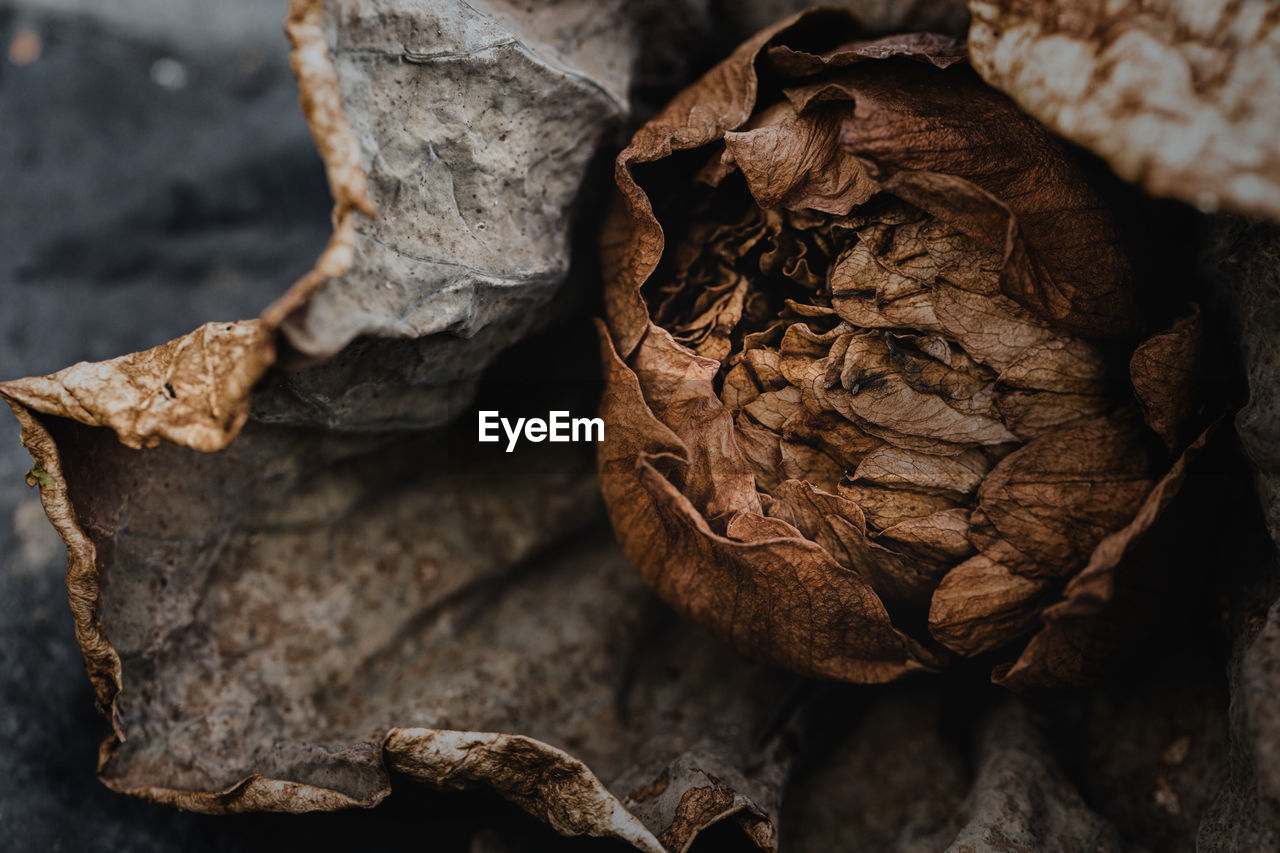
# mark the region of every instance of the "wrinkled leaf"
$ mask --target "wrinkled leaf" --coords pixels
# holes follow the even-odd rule
[[[200,811],[309,810],[375,804],[389,792],[388,767],[440,787],[490,786],[567,834],[612,835],[647,850],[681,849],[709,824],[727,818],[741,822],[764,850],[772,848],[778,795],[790,755],[770,734],[786,701],[786,678],[752,669],[691,625],[661,619],[616,549],[590,532],[563,538],[594,517],[594,483],[570,455],[552,473],[446,459],[440,433],[347,435],[252,424],[223,453],[208,455],[170,445],[132,451],[107,430],[19,409],[25,440],[49,478],[42,497],[72,550],[68,577],[77,627],[98,693],[117,730],[101,748],[101,778],[118,790]],[[661,799],[645,795],[644,786],[661,776],[670,780]],[[731,807],[706,814],[697,801],[726,796]]]
[[[616,162],[620,198],[602,236],[606,282],[606,441],[599,458],[603,493],[623,548],[659,596],[752,656],[810,675],[877,682],[947,663],[942,649],[973,656],[1035,637],[1071,578],[1090,568],[1109,577],[1125,551],[1153,526],[1144,506],[1163,508],[1182,481],[1181,463],[1156,486],[1174,460],[1148,450],[1152,435],[1137,416],[1139,400],[1162,438],[1184,430],[1196,400],[1186,374],[1196,355],[1170,355],[1195,336],[1186,322],[1133,348],[1137,303],[1130,259],[1112,211],[1069,151],[963,65],[960,43],[939,34],[909,33],[870,39],[839,14],[819,11],[785,21],[749,40],[638,131]],[[1012,687],[1070,683],[1052,654],[1021,659]],[[1080,681],[1096,673],[1093,659],[1077,667]],[[1110,589],[1098,582],[1100,609]]]
[[[528,281],[528,299],[421,338],[387,326],[465,309],[485,288],[445,293],[425,298],[418,315],[375,289],[421,283],[358,264],[387,247],[350,251],[394,226],[358,212],[369,150],[389,149],[411,173],[419,170],[388,114],[363,114],[344,143],[343,121],[389,78],[412,80],[410,64],[440,65],[405,42],[376,45],[325,70],[324,44],[351,46],[330,5],[296,3],[293,24],[305,94],[337,199],[335,240],[319,267],[260,321],[211,325],[166,347],[5,386],[37,461],[29,474],[69,546],[73,613],[92,678],[118,729],[104,749],[104,778],[117,789],[206,811],[333,808],[379,801],[391,770],[441,788],[491,787],[563,832],[609,834],[642,849],[686,849],[709,823],[726,820],[742,843],[770,850],[794,743],[785,677],[749,666],[648,599],[616,550],[581,525],[593,512],[585,478],[499,471],[436,457],[436,434],[378,432],[442,424],[475,390],[481,366],[531,327],[549,283]],[[1032,442],[1084,414],[1100,418],[1130,380],[1150,427],[1177,452],[1194,433],[1195,398],[1177,378],[1193,371],[1183,322],[1135,349],[1130,373],[1113,371],[1085,341],[1051,334],[1004,303],[991,313],[990,271],[1002,269],[999,214],[976,192],[965,226],[997,256],[935,239],[922,265],[910,229],[892,221],[872,252],[849,253],[832,307],[789,301],[790,323],[753,332],[749,355],[724,374],[672,362],[668,339],[651,351],[645,393],[665,385],[679,434],[638,418],[634,439],[657,451],[643,463],[702,503],[721,555],[801,534],[858,577],[820,560],[820,580],[873,614],[880,600],[929,602],[932,589],[958,585],[955,640],[997,645],[1023,637],[1043,611],[1050,623],[1023,653],[1062,682],[1079,681],[1078,638],[1103,634],[1129,644],[1134,620],[1093,617],[1136,592],[1158,598],[1161,563],[1113,563],[1148,544],[1182,462],[1155,487],[1131,524],[1093,549],[1056,610],[1057,589],[972,553],[970,510],[955,505],[997,461],[874,421],[883,406],[864,407],[865,424],[829,381],[860,380],[847,323],[884,330],[892,363],[909,365],[900,393],[954,394],[965,424],[1002,423],[1013,441]],[[782,831],[803,849],[1116,849],[1120,809],[1127,838],[1173,838],[1172,807],[1189,845],[1206,769],[1177,756],[1213,752],[1213,739],[1169,739],[1154,775],[1117,776],[1123,797],[1084,779],[1079,797],[1018,705],[980,715],[976,743],[967,724],[940,726],[916,696],[859,725],[852,753],[819,741],[827,775],[798,781]],[[1258,621],[1243,665],[1231,772],[1202,841],[1274,847],[1267,638]],[[592,22],[589,4],[557,3],[551,35],[537,17],[496,4],[470,5],[480,26],[522,36],[534,76],[584,69],[626,108],[626,77],[618,30]],[[705,302],[681,334],[714,362],[734,351],[723,327],[761,314],[738,278]],[[945,36],[862,42],[858,55],[953,67],[964,51]],[[853,4],[869,32],[957,20],[955,4]],[[293,374],[270,373],[249,402],[248,391],[274,360],[307,364],[307,333],[348,335],[347,317],[379,326],[322,363]],[[798,170],[783,208],[862,197],[862,172],[844,165],[852,181],[827,182],[821,169]],[[825,284],[819,259],[803,242],[765,262],[799,287]],[[768,61],[807,75],[843,65],[848,53],[769,46]],[[796,107],[768,128],[806,123],[805,105],[839,100],[841,87],[796,86],[783,95]],[[1266,461],[1265,379],[1257,379],[1244,434],[1257,461]],[[940,655],[874,620],[883,641],[935,666]],[[682,386],[690,380],[724,386],[729,422]],[[1091,737],[1090,748],[1125,762],[1140,736]],[[428,235],[461,209],[407,208]],[[362,305],[311,320],[309,306],[356,295]],[[770,623],[762,628],[783,637],[782,656],[816,636]],[[935,303],[919,280],[935,272],[956,286]],[[1023,307],[1040,317],[1073,303],[1047,294]],[[564,230],[566,206],[522,214]],[[727,146],[706,164],[704,179],[725,181]],[[395,3],[392,31],[431,4]],[[912,177],[920,205],[934,202],[939,184]],[[732,484],[726,496],[686,482],[709,478]],[[1265,335],[1249,334],[1251,357],[1265,362]],[[732,434],[746,462],[724,457],[724,435]],[[1268,263],[1252,240],[1232,255]],[[1131,823],[1145,807],[1162,829]],[[1136,690],[1143,707],[1176,707]],[[210,458],[162,442],[209,450],[230,447]],[[984,368],[1007,387],[991,395]],[[748,647],[758,624],[732,638]],[[918,508],[905,514],[894,488]],[[495,272],[482,264],[457,279]],[[749,590],[738,574],[722,586]],[[857,289],[869,269],[878,286]],[[583,96],[583,110],[609,104]],[[669,582],[688,595],[688,576]]]

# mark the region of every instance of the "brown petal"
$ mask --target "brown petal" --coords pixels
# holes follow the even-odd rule
[[[837,143],[843,110],[812,110],[800,116],[789,102],[783,101],[765,111],[744,130],[725,133],[724,138],[728,153],[747,181],[753,195],[762,208],[781,206],[800,210],[809,209],[841,215],[868,200],[877,188],[856,158],[841,151]]]
[[[1161,438],[1172,452],[1183,442],[1190,417],[1201,396],[1204,377],[1204,334],[1198,308],[1194,313],[1177,321],[1171,329],[1156,335],[1139,345],[1130,361],[1130,372],[1134,391],[1143,409],[1147,423]]]
[[[798,388],[805,388],[812,380],[811,370],[816,368],[818,372],[825,373],[825,358],[831,350],[836,339],[847,334],[847,329],[839,327],[831,333],[824,335],[817,334],[804,323],[795,323],[787,329],[780,346],[781,370],[788,382]],[[823,361],[815,365],[818,360]]]
[[[734,53],[681,93],[636,133],[627,149],[619,154],[614,173],[622,197],[613,205],[601,233],[601,258],[605,280],[611,282],[605,293],[606,314],[620,354],[628,358],[649,327],[648,312],[639,290],[655,269],[664,249],[664,235],[653,213],[652,203],[633,175],[633,166],[662,159],[677,151],[691,149],[723,138],[724,132],[741,127],[749,119],[756,100],[757,80],[754,62],[758,52],[776,35],[802,17],[796,15],[764,30],[737,48]]]
[[[702,514],[656,466],[672,451],[674,434],[651,414],[636,375],[620,359],[606,336],[602,345],[608,383],[601,411],[607,423],[621,426],[608,431],[600,450],[600,480],[618,537],[646,580],[665,601],[728,640],[742,652],[813,675],[859,681],[883,681],[938,664],[935,656],[892,626],[887,613],[870,586],[840,566],[822,547],[801,538],[778,537],[771,529],[767,537],[746,543],[715,534]],[[743,532],[753,512],[734,518],[735,532]]]
[[[845,475],[846,469],[843,463],[821,447],[785,439],[780,445],[781,461],[781,471],[785,479],[797,479],[806,481],[821,489],[834,492],[838,484]]]
[[[1027,633],[1034,625],[1048,588],[1047,581],[1020,575],[982,555],[977,555],[952,568],[943,578],[933,596],[929,614],[929,629],[933,637],[949,649],[963,655],[971,656],[998,648]]]
[[[884,340],[860,335],[852,341],[846,354],[841,381],[848,393],[842,398],[844,405],[858,417],[868,422],[909,435],[960,443],[995,445],[1014,441],[1015,437],[996,419],[982,415],[962,413],[935,395],[918,392],[900,375]]]
[[[783,465],[780,439],[775,432],[752,427],[744,423],[738,423],[736,432],[737,444],[747,462],[750,466],[758,488],[765,492],[772,491],[783,480],[787,478],[783,470]]]
[[[783,423],[783,434],[787,439],[823,448],[825,452],[840,460],[846,469],[854,469],[865,454],[882,445],[883,441],[871,434],[866,423],[849,421],[844,414],[823,406],[822,399],[806,390],[802,395],[803,406]]]
[[[801,411],[803,394],[799,388],[789,386],[779,391],[764,393],[746,405],[743,410],[751,419],[772,432],[781,433],[790,419]]]
[[[869,242],[860,241],[837,258],[831,272],[830,281],[832,305],[838,314],[854,326],[865,328],[898,328],[919,331],[942,331],[934,312],[933,293],[928,281],[921,281],[890,268],[876,256]]]
[[[999,396],[997,406],[1000,417],[1009,429],[1021,439],[1028,440],[1054,431],[1080,420],[1104,416],[1113,407],[1114,399],[1102,394],[1070,394],[1049,392],[1029,391],[1014,388],[1007,390]]]
[[[962,495],[970,495],[976,491],[990,468],[990,462],[979,450],[968,450],[956,456],[938,456],[892,447],[884,447],[869,453],[863,460],[854,474],[855,480],[888,487],[903,486],[944,490]]]
[[[1037,321],[1012,301],[1000,295],[976,294],[940,283],[933,290],[933,309],[938,328],[946,335],[957,341],[973,359],[997,371],[1002,371],[1017,361],[1030,348],[1043,346],[1061,337]]]
[[[993,681],[1019,691],[1088,683],[1108,668],[1117,652],[1163,616],[1161,602],[1171,594],[1168,562],[1154,554],[1136,554],[1157,522],[1192,525],[1202,521],[1183,512],[1174,519],[1170,510],[1187,476],[1189,465],[1206,446],[1217,424],[1200,435],[1152,488],[1129,522],[1098,542],[1083,570],[1067,585],[1061,600],[1043,612],[1044,624],[1013,664],[1002,665],[992,675]]]
[[[870,523],[877,529],[884,529],[909,520],[921,518],[943,511],[954,509],[963,505],[961,496],[939,490],[903,486],[887,487],[857,481],[843,480],[838,485],[838,492],[840,496],[858,505]]]
[[[655,327],[636,350],[633,367],[654,413],[683,441],[688,469],[682,474],[686,496],[709,518],[725,518],[739,511],[760,512],[759,500],[751,470],[737,448],[732,415],[714,393],[712,382],[719,365],[693,355],[673,340],[667,330]]]
[[[1034,577],[1060,577],[1079,568],[1098,542],[1130,520],[1152,488],[1140,430],[1131,420],[1095,419],[1043,435],[1005,457],[995,466],[978,491],[978,502],[972,517],[972,539],[980,550],[994,557],[998,546],[1000,558],[1016,573]]]
[[[917,554],[898,552],[869,538],[861,509],[853,502],[798,480],[791,480],[780,485],[768,505],[770,515],[785,520],[809,539],[818,543],[844,567],[852,571],[872,585],[881,598],[889,601],[923,605],[928,601],[946,566]]]
[[[1003,389],[997,404],[1002,418],[1012,431],[1024,438],[1031,438],[1078,420],[1104,415],[1115,398],[1115,384],[1103,355],[1091,344],[1083,340],[1058,338],[1029,347],[1000,373],[999,380]]]
[[[1005,293],[1041,317],[1077,334],[1115,336],[1133,323],[1131,272],[1106,206],[1052,138],[1003,96],[960,74],[938,87],[932,72],[905,68],[888,79],[855,69],[847,72],[856,79],[856,114],[845,123],[841,146],[869,163],[872,175],[886,190],[954,226],[979,243],[1005,254],[1000,286]]]
[[[1095,346],[1084,340],[1058,337],[1030,347],[1021,352],[999,375],[999,380],[1004,384],[1022,388],[1059,392],[1071,392],[1083,394],[1098,393],[1105,389],[1108,367],[1102,354]]]
[[[942,70],[967,60],[964,42],[951,36],[929,32],[890,35],[871,40],[853,41],[819,53],[814,53],[783,45],[771,45],[766,52],[768,62],[775,69],[794,76],[809,76],[825,70],[839,68],[865,61],[904,58],[926,63]]]
[[[930,515],[906,520],[886,528],[874,536],[876,542],[897,552],[916,556],[924,560],[949,565],[964,559],[972,554],[974,549],[968,537],[970,512],[966,509],[958,508],[936,512]]]

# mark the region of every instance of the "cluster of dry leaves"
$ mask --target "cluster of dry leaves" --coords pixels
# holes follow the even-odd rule
[[[653,602],[623,552],[660,596],[749,655],[809,675],[878,682],[971,656],[1011,688],[1076,685],[1147,633],[1173,576],[1158,527],[1192,528],[1174,501],[1211,414],[1194,380],[1204,360],[1200,314],[1169,288],[1155,310],[1092,164],[1053,134],[1087,148],[1148,193],[1261,218],[1206,218],[1203,263],[1241,315],[1251,402],[1238,421],[1273,531],[1280,529],[1280,418],[1274,395],[1280,159],[1280,23],[1262,1],[1227,4],[995,2],[952,3],[856,4],[856,14],[792,18],[751,38],[644,125],[617,161],[621,199],[606,230],[605,441],[598,474],[622,549],[597,529],[597,476],[577,455],[510,462],[453,454],[445,426],[501,350],[554,320],[569,272],[574,211],[601,198],[590,162],[635,115],[635,92],[688,84],[672,33],[740,32],[768,22],[781,4],[748,4],[740,14],[679,0],[642,3],[293,0],[287,24],[301,96],[335,198],[333,237],[314,269],[254,320],[211,324],[157,349],[1,385],[35,461],[29,478],[67,546],[71,611],[97,697],[111,724],[98,771],[114,789],[200,811],[311,810],[378,803],[396,774],[442,788],[491,787],[564,833],[612,836],[645,851],[687,850],[709,825],[735,823],[742,845],[775,850],[792,765],[803,756],[816,692],[810,683],[754,663]],[[1025,707],[1010,699],[983,714],[966,761],[940,741],[918,765],[954,783],[947,811],[861,829],[893,849],[981,849],[995,838],[1063,850],[1120,849],[1121,834],[1073,789]],[[1280,832],[1280,769],[1253,757],[1280,736],[1268,698],[1277,625],[1266,601],[1241,605],[1231,762],[1207,836],[1243,850]],[[842,785],[810,779],[805,808],[839,816]],[[936,742],[887,727],[886,739],[908,752]]]
[[[1142,572],[1124,558],[1159,519],[1178,491],[1187,465],[1146,446],[1158,436],[1174,454],[1184,451],[1204,357],[1197,313],[1133,346],[1139,314],[1130,259],[1106,202],[1054,138],[966,68],[962,42],[934,34],[904,34],[862,42],[847,18],[817,14],[760,34],[641,129],[618,161],[626,204],[605,230],[610,379],[605,405],[612,438],[602,450],[602,486],[625,550],[659,594],[751,655],[815,676],[876,682],[943,665],[948,651],[974,657],[1036,633],[1023,652],[997,667],[995,681],[1016,688],[1080,683],[1115,654],[1123,640],[1094,623],[1113,597],[1116,576]],[[653,178],[650,191],[634,175],[641,164],[670,162],[676,150],[688,166]],[[904,630],[927,619],[927,633]]]

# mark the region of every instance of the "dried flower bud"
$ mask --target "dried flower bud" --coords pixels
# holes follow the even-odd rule
[[[1092,614],[1108,603],[1111,572],[1177,491],[1183,465],[1170,471],[1155,435],[1181,450],[1199,331],[1195,315],[1133,351],[1135,312],[1130,266],[1107,206],[1057,141],[965,66],[963,45],[941,35],[915,34],[840,44],[844,20],[820,13],[788,21],[745,44],[639,131],[617,162],[622,201],[604,232],[609,335],[602,482],[616,530],[632,561],[662,597],[752,655],[813,675],[876,682],[1025,641],[1051,613]],[[1011,684],[1072,681],[1081,662],[1060,660],[1060,642],[1043,632],[1001,676]]]

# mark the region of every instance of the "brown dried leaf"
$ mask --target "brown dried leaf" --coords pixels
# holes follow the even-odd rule
[[[873,539],[868,534],[865,515],[856,502],[814,488],[810,483],[792,479],[780,485],[772,494],[768,503],[768,515],[785,521],[834,557],[839,564],[867,581],[885,601],[923,603],[937,584],[940,566],[918,557],[909,550],[904,553],[878,543],[880,539],[889,537],[889,531]],[[889,530],[902,530],[900,525]]]
[[[1034,577],[1065,576],[1078,570],[1087,556],[1102,539],[1131,520],[1152,490],[1147,456],[1132,420],[1098,419],[1067,427],[1033,440],[1000,461],[982,483],[972,518],[971,539],[979,549],[1019,574]]]
[[[869,585],[842,567],[823,549],[802,537],[791,525],[771,526],[761,514],[754,486],[750,486],[754,509],[745,494],[731,487],[717,494],[711,517],[673,484],[663,472],[676,472],[687,482],[692,468],[709,452],[730,463],[742,459],[729,433],[727,445],[714,441],[704,448],[700,432],[679,436],[650,410],[636,372],[620,360],[607,334],[601,332],[607,387],[600,412],[610,426],[599,456],[599,474],[616,534],[642,575],[658,595],[701,624],[707,625],[738,648],[766,661],[800,665],[811,675],[866,681],[883,681],[937,664],[934,655],[891,625],[888,614]],[[727,414],[713,395],[704,392],[681,411],[706,412],[718,424]],[[711,524],[733,508],[730,496],[742,501],[724,530],[737,540],[715,533]],[[646,349],[655,335],[642,341],[641,351]]]
[[[933,595],[929,616],[930,634],[946,647],[960,654],[970,656],[995,649],[1024,635],[1033,625],[1046,597],[1046,582],[1042,579],[1024,577],[983,555],[977,555],[951,569],[943,578]]]
[[[1202,396],[1205,341],[1199,310],[1175,322],[1172,328],[1145,341],[1135,351],[1130,362],[1130,373],[1136,397],[1143,408],[1147,423],[1161,438],[1172,452],[1185,445],[1189,421]]]
[[[856,159],[843,153],[833,144],[839,132],[839,114],[812,110],[801,114],[788,102],[776,104],[743,130],[724,134],[726,149],[725,162],[739,167],[762,207],[784,206],[793,209],[810,209],[842,215],[869,199],[876,189]]]
[[[938,663],[927,637],[917,645],[897,625],[915,624],[928,601],[944,643],[970,655],[1030,634],[1040,613],[1104,538],[1131,523],[1151,491],[1158,460],[1148,456],[1116,345],[1094,345],[1087,337],[1122,337],[1136,322],[1130,263],[1104,199],[1059,142],[957,63],[956,43],[938,35],[903,35],[868,41],[833,12],[816,12],[783,22],[747,42],[638,131],[615,165],[621,195],[602,237],[606,284],[606,435],[600,465],[603,492],[623,547],[660,597],[756,657],[808,674],[879,680]]]
[[[1169,558],[1148,542],[1159,524],[1168,528],[1201,523],[1184,500],[1178,513],[1169,512],[1187,477],[1189,463],[1203,451],[1215,427],[1211,427],[1194,441],[1150,491],[1129,523],[1097,542],[1084,568],[1068,582],[1060,600],[1041,613],[1045,623],[1012,665],[1001,665],[993,675],[993,681],[1015,689],[1038,689],[1091,682],[1101,676],[1145,628],[1162,617],[1164,600],[1181,593],[1178,577],[1170,578]],[[1184,560],[1195,555],[1179,554]]]
[[[1130,327],[1134,308],[1128,287],[1131,271],[1106,205],[1086,181],[1080,169],[1064,156],[1059,144],[1005,98],[961,74],[939,87],[927,70],[905,69],[891,78],[873,77],[863,68],[853,70],[856,111],[844,124],[840,147],[870,164],[872,175],[883,188],[948,223],[985,247],[1003,252],[1005,260],[999,283],[1003,292],[1044,319],[1080,335],[1116,335]]]
[[[154,447],[163,440],[205,451],[222,450],[240,430],[249,415],[249,391],[274,360],[273,333],[269,326],[258,320],[231,323],[209,323],[184,337],[152,349],[96,364],[80,363],[52,375],[0,383],[0,396],[16,408],[24,407],[41,413],[74,418],[81,422],[114,430],[121,442],[133,448]]]

